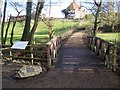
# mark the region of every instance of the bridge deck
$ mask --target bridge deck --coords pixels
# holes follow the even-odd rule
[[[84,33],[80,32],[73,34],[65,43],[64,41],[63,47],[62,47],[60,52],[58,64],[58,68],[62,68],[60,69],[64,70],[68,69],[69,72],[69,69],[73,71],[74,73],[74,69],[76,71],[77,69],[78,73],[80,71],[81,73],[81,70],[96,70],[94,71],[99,70],[97,71],[102,70],[108,70],[105,66],[99,59],[96,55],[89,50],[84,43],[82,37]]]
[[[57,88],[118,88],[120,83],[119,81],[120,79],[116,74],[107,69],[103,63],[99,60],[99,58],[88,49],[87,48],[84,44],[82,40],[82,35],[85,33],[81,32],[76,32],[78,33],[74,33],[67,41],[63,42],[62,48],[61,49],[59,53],[57,62],[56,62],[54,67],[52,67],[50,71],[48,73],[41,77],[39,75],[33,78],[22,80],[22,81],[10,80],[4,78],[3,81],[3,87],[19,87],[36,88]],[[10,83],[8,84],[6,83]],[[7,86],[5,85],[7,84]]]

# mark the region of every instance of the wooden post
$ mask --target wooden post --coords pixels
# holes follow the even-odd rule
[[[114,47],[114,59],[113,63],[114,67],[113,65],[113,71],[116,71],[116,67],[117,61],[116,62],[117,58],[116,60],[117,56],[116,53],[117,55],[117,49],[118,48]]]
[[[56,51],[56,46],[54,44],[53,53],[53,60],[55,60],[57,52]]]
[[[95,52],[98,57],[99,54],[99,47],[100,43],[98,37],[96,40],[96,52]]]
[[[111,68],[111,61],[112,63],[110,52],[111,45],[109,44],[107,44],[107,46],[105,54],[106,55],[105,62],[108,68]]]
[[[10,60],[12,60],[12,49],[10,47],[9,51],[10,49],[10,57],[11,55]]]
[[[0,50],[0,64],[1,64],[3,59],[2,56],[2,50]]]
[[[47,67],[50,68],[51,66],[51,62],[52,64],[50,53],[50,48],[48,44],[47,47]]]
[[[102,58],[102,54],[103,50],[102,52],[103,48],[102,49],[103,46],[102,45],[103,43],[101,39],[100,40],[99,38],[100,42],[99,50],[100,48],[99,53],[100,51],[99,56],[101,60],[102,61],[103,61]]]
[[[90,39],[87,35],[87,45],[90,50]]]
[[[31,56],[32,60],[31,58],[31,63],[33,66],[34,61],[33,60],[33,53],[31,52]],[[31,45],[30,50],[30,51],[33,51],[33,47]]]
[[[31,57],[32,59],[31,62],[33,66],[33,53],[31,53]]]

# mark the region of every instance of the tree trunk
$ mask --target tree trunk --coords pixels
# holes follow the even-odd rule
[[[11,14],[8,22],[8,24],[6,30],[5,36],[4,39],[4,44],[6,44],[7,34],[8,36],[8,31],[10,24]]]
[[[115,26],[113,22],[112,24],[112,32],[117,32],[115,30]]]
[[[4,33],[4,27],[5,21],[6,13],[7,1],[5,0],[4,7],[4,13],[3,11],[4,15],[3,13],[3,19],[1,29],[1,44],[4,44],[4,39],[3,41]]]
[[[53,31],[51,27],[50,27],[48,32],[50,41],[53,37],[53,35],[54,29]]]
[[[97,0],[94,0],[94,2],[97,7],[97,11],[95,15],[95,18],[93,31],[93,36],[96,36],[97,24],[98,24],[97,20],[98,22],[99,13],[101,9],[102,1],[103,0],[100,0],[100,1],[99,5],[96,1]]]
[[[10,44],[13,45],[13,40],[14,30],[17,20],[18,17],[20,13],[19,12],[14,22],[13,21],[13,25],[11,33]]]
[[[94,25],[93,36],[96,36],[97,24],[99,12],[99,10],[97,10],[95,17]]]
[[[42,10],[44,3],[38,2],[37,5],[35,16],[35,17],[34,21],[35,19],[34,24],[30,33],[29,42],[29,44],[32,44],[33,37],[36,29],[38,25],[39,17],[40,14]]]
[[[30,30],[31,16],[32,2],[29,2],[29,0],[28,1],[27,3],[26,14],[25,26],[22,36],[21,41],[24,41],[29,40],[29,34]]]

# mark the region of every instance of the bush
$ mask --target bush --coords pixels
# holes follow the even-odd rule
[[[102,31],[103,33],[112,32],[112,26],[106,25],[104,25],[102,29]]]

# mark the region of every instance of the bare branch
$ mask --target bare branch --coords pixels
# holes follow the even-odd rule
[[[94,0],[95,5],[97,6],[101,6],[102,2],[102,0],[100,0],[100,4],[99,2],[98,4],[96,0]]]
[[[9,2],[16,11],[19,12],[15,3],[11,2]]]
[[[14,9],[19,13],[23,11],[24,10],[26,9],[23,9],[19,11],[18,8],[18,6],[22,6],[17,3],[9,2]]]
[[[42,20],[46,26],[47,26],[51,29],[52,29],[51,25],[46,22],[42,19]]]

